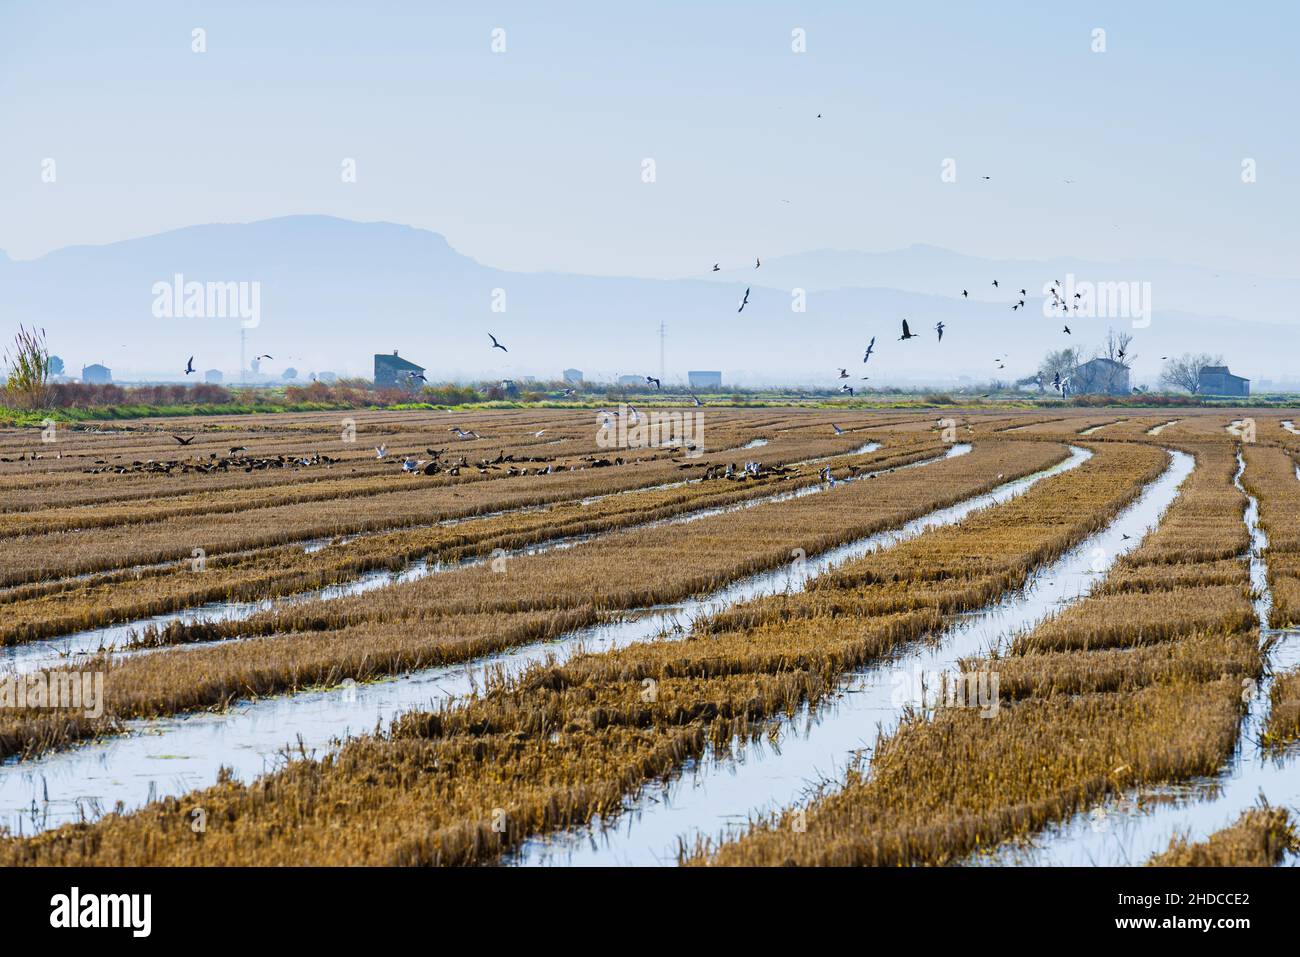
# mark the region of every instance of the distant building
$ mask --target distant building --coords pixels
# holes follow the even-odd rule
[[[571,385],[580,385],[583,381],[583,374],[581,370],[572,368],[563,370],[563,378],[565,382]]]
[[[214,369],[205,370],[204,377],[204,382],[210,384],[221,384],[223,381],[223,374],[220,370]]]
[[[54,355],[49,355],[48,373],[52,376],[59,376],[63,375],[65,368],[65,364],[61,357]]]
[[[338,375],[332,371],[321,371],[317,377],[318,381],[327,384],[332,384],[338,381]]]
[[[617,384],[624,386],[646,385],[644,376],[636,375],[623,375],[618,377]]]
[[[84,384],[108,384],[112,382],[112,377],[111,370],[107,367],[101,364],[94,364],[83,367],[81,379]]]
[[[1108,358],[1097,358],[1081,364],[1070,372],[1068,390],[1070,394],[1097,394],[1128,395],[1131,391],[1129,375],[1129,369],[1119,362]]]
[[[281,377],[283,381],[291,381],[297,379],[298,375],[298,371],[293,367],[287,367],[282,373]]]
[[[423,375],[425,368],[400,357],[397,350],[393,350],[392,354],[374,354],[374,383],[376,387],[409,387],[421,381],[412,379],[409,373]]]
[[[691,387],[701,389],[715,387],[720,387],[722,383],[722,375],[721,371],[706,371],[697,370],[688,372],[688,381]]]
[[[1206,366],[1199,370],[1197,394],[1203,395],[1247,397],[1250,393],[1250,379],[1230,374],[1228,366]]]

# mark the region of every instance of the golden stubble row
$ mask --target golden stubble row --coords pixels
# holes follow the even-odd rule
[[[798,815],[791,811],[757,824],[738,840],[693,849],[691,862],[722,864],[943,864],[1023,838],[1108,796],[1134,787],[1216,773],[1234,748],[1246,690],[1258,679],[1262,666],[1241,533],[1245,498],[1231,485],[1237,462],[1230,442],[1198,444],[1196,467],[1155,533],[1116,565],[1093,594],[1014,640],[1004,655],[963,663],[968,672],[997,672],[1002,705],[992,717],[971,709],[949,708],[908,716],[894,734],[877,742],[873,761]],[[1236,549],[1242,573],[1227,574],[1222,555]],[[1191,546],[1176,579],[1163,573],[1177,562],[1180,545]]]
[[[772,610],[771,619],[731,631],[702,627],[680,640],[650,641],[603,654],[582,655],[562,665],[538,665],[516,678],[497,682],[479,697],[432,712],[408,713],[386,734],[358,739],[323,761],[299,761],[248,786],[229,781],[177,801],[158,802],[140,812],[2,845],[0,860],[12,864],[87,861],[110,863],[473,863],[491,860],[528,835],[615,812],[623,797],[643,781],[670,773],[706,748],[774,731],[772,719],[831,692],[839,675],[939,628],[945,616],[936,606],[872,616],[781,614],[802,595],[761,602]],[[848,565],[838,587],[872,606],[874,589],[891,587],[896,576],[926,581],[936,560],[983,584],[968,592],[979,604],[1025,578],[1027,565],[1059,555],[1108,520],[1166,467],[1161,450],[1115,445],[1073,471],[1043,481],[1019,498]],[[895,475],[875,493],[911,478],[981,476],[994,485],[1017,472],[978,448],[969,456]],[[1022,468],[1040,453],[1039,467],[1062,453],[1036,443],[1011,450]],[[185,823],[196,805],[207,811],[208,830],[198,838]]]

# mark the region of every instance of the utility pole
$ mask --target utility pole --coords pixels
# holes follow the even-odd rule
[[[241,323],[240,334],[240,372],[239,379],[241,386],[246,383],[245,374],[246,364],[245,360],[246,350],[246,328]]]
[[[660,346],[659,378],[662,382],[665,378],[665,350],[666,328],[665,322],[661,321],[659,330]]]

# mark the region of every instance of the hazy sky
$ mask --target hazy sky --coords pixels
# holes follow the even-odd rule
[[[1298,4],[1177,2],[1063,3],[529,3],[131,2],[2,1],[0,9],[0,250],[27,259],[67,244],[107,242],[193,224],[311,212],[408,223],[442,232],[458,250],[501,268],[658,276],[698,274],[711,263],[829,247],[880,250],[922,241],[988,257],[1156,258],[1273,275],[1298,276],[1295,215],[1300,206]],[[340,182],[344,158],[356,159],[357,183]],[[193,29],[205,29],[207,53],[191,52]],[[956,159],[957,183],[940,180],[944,159]],[[1240,179],[1244,158],[1256,160],[1258,182]],[[807,53],[791,51],[794,29],[806,30]],[[54,159],[57,182],[42,183],[42,161]],[[1094,28],[1105,29],[1106,52],[1092,53]],[[655,160],[656,182],[641,181],[645,158]],[[505,30],[505,53],[491,51],[495,28]]]

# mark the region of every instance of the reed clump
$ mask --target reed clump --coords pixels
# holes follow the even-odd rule
[[[1292,814],[1283,808],[1273,808],[1266,805],[1245,811],[1236,822],[1216,832],[1203,842],[1191,842],[1184,838],[1175,838],[1168,849],[1152,857],[1146,865],[1161,867],[1269,867],[1278,865],[1288,853],[1300,852],[1300,836]]]

